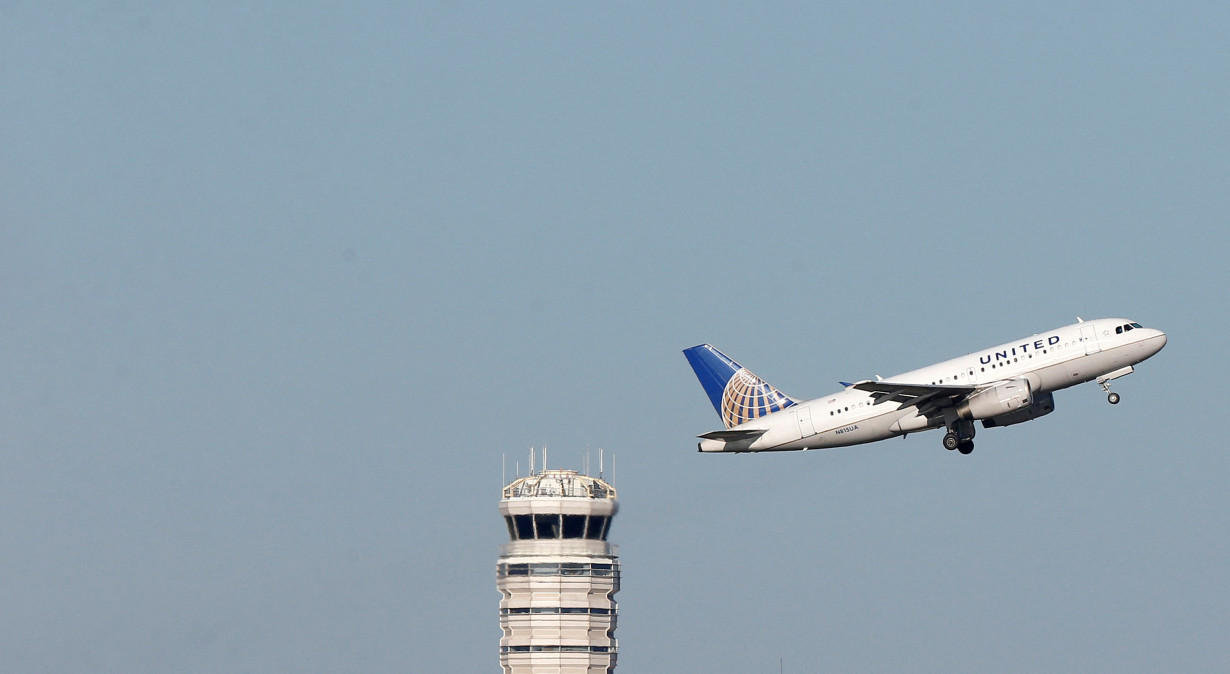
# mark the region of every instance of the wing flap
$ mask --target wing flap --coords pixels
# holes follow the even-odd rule
[[[884,381],[854,383],[854,389],[876,394],[876,405],[893,402],[900,403],[898,409],[909,407],[917,407],[923,414],[931,410],[956,405],[978,389],[972,386],[946,385],[926,385],[899,383]]]

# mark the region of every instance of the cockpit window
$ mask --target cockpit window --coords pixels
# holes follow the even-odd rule
[[[1138,323],[1131,323],[1129,329],[1133,328],[1142,329],[1143,329],[1143,326]]]
[[[1116,334],[1122,334],[1124,331],[1124,326],[1121,325],[1116,327]]]

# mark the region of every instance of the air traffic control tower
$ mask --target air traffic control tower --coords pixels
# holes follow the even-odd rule
[[[605,541],[618,506],[615,489],[603,480],[568,470],[545,470],[505,485],[499,508],[505,519],[511,541],[503,546],[497,567],[497,586],[502,595],[500,603],[500,661],[504,674],[613,674],[617,658],[617,642],[614,636],[618,610],[614,596],[620,588],[618,549]]]

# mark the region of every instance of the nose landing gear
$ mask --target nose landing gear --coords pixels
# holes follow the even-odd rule
[[[1104,391],[1108,394],[1107,398],[1109,403],[1113,405],[1120,403],[1121,398],[1119,394],[1111,391],[1109,380],[1099,380],[1099,383]]]
[[[1097,382],[1108,396],[1108,402],[1113,405],[1119,403],[1121,398],[1118,394],[1111,391],[1110,382],[1115,379],[1131,374],[1134,370],[1132,366],[1128,366],[1102,376],[1097,379]]]

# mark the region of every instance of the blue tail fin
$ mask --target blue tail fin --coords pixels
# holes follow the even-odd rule
[[[683,350],[685,355],[719,415],[728,429],[748,421],[790,407],[797,402],[738,364],[710,344],[703,344]]]

